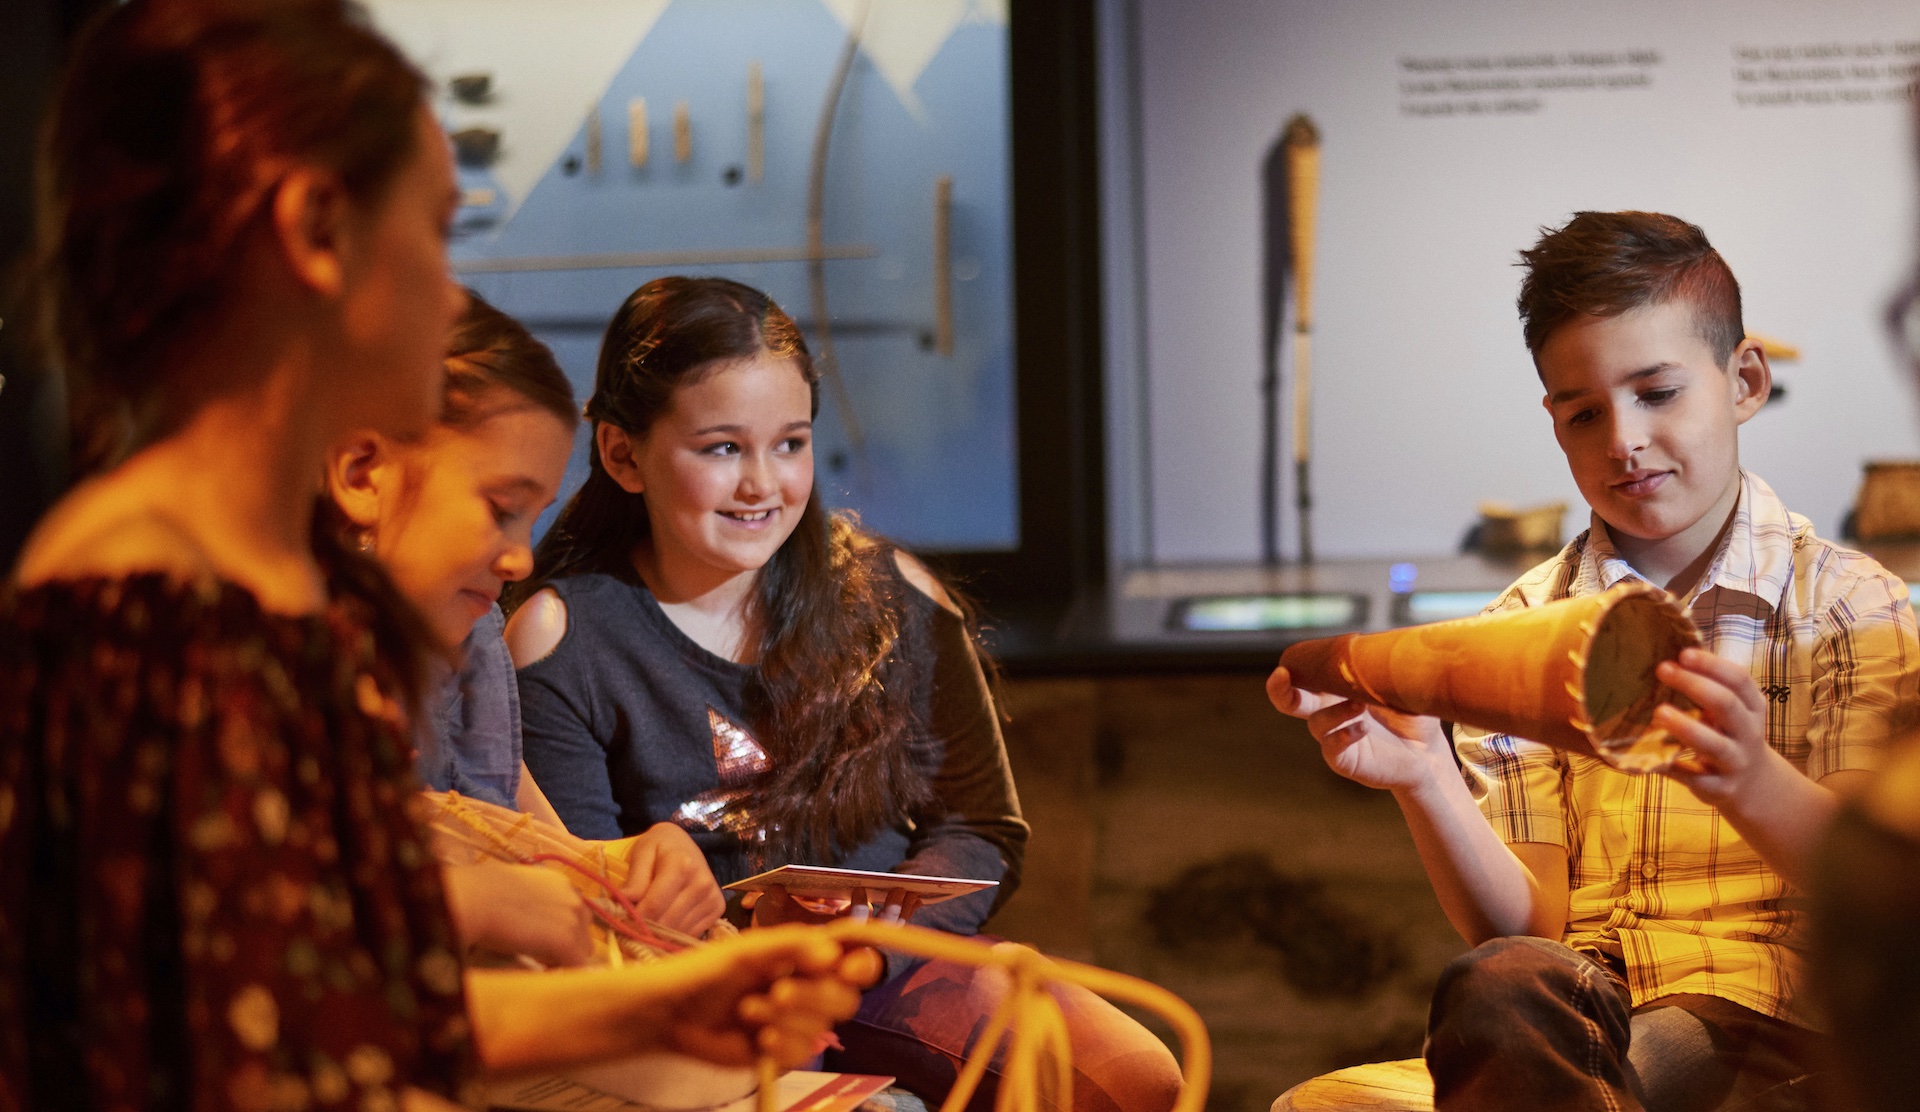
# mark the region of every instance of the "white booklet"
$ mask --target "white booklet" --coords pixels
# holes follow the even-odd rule
[[[523,1112],[753,1112],[757,1103],[753,1093],[717,1105],[691,1106],[674,1102],[664,1107],[613,1095],[564,1076],[545,1076],[491,1084],[489,1092],[490,1108]],[[790,1071],[776,1081],[776,1108],[781,1112],[849,1112],[893,1083],[893,1077],[802,1071]]]
[[[784,887],[791,896],[818,898],[849,898],[855,890],[862,890],[869,899],[885,899],[890,892],[897,891],[917,897],[919,905],[925,906],[996,886],[999,882],[963,878],[943,877],[791,864],[725,885],[726,890],[763,891],[775,885]]]

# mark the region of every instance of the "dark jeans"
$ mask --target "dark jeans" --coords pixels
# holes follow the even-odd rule
[[[1481,1112],[1637,1112],[1796,1112],[1809,1106],[1808,1093],[1794,1080],[1809,1072],[1812,1033],[1714,996],[1673,994],[1632,1009],[1625,983],[1608,967],[1565,946],[1539,938],[1503,938],[1486,943],[1451,963],[1443,973],[1432,1004],[1426,1059],[1434,1081],[1436,1109]]]
[[[913,966],[867,993],[855,1018],[835,1029],[844,1049],[827,1051],[824,1068],[835,1071],[896,1076],[898,1084],[937,1108],[956,1079],[959,1067],[1010,987],[1010,978],[1000,969],[979,969],[936,960],[912,959]],[[1066,1020],[1074,1070],[1072,1112],[1167,1112],[1180,1089],[1180,1072],[1172,1053],[1151,1032],[1097,995],[1074,986],[1057,985],[1050,989]],[[968,1106],[970,1112],[989,1112],[994,1106],[1004,1054],[1004,1041]]]

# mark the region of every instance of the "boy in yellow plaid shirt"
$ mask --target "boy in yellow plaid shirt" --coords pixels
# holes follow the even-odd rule
[[[1845,794],[1866,776],[1920,688],[1920,651],[1905,585],[1866,556],[1829,544],[1739,463],[1737,429],[1763,406],[1772,385],[1764,351],[1743,332],[1737,282],[1697,227],[1660,213],[1581,213],[1527,251],[1519,307],[1558,442],[1593,513],[1591,529],[1511,586],[1491,609],[1513,609],[1602,591],[1629,577],[1669,589],[1687,603],[1708,645],[1661,666],[1660,677],[1701,709],[1698,720],[1663,707],[1658,721],[1692,750],[1666,775],[1638,776],[1524,739],[1458,729],[1450,746],[1440,723],[1301,691],[1278,669],[1267,685],[1276,708],[1304,718],[1335,772],[1395,794],[1448,919],[1475,948],[1444,971],[1431,1010],[1427,1055],[1440,1110],[1685,1110],[1804,1107],[1807,1096],[1794,1082],[1817,1058],[1800,963],[1805,940],[1803,887],[1813,846]]]

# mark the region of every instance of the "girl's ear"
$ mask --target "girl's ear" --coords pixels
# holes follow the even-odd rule
[[[379,525],[381,508],[398,476],[396,463],[392,450],[384,438],[375,433],[365,432],[353,435],[336,446],[328,455],[326,470],[327,493],[350,521],[361,529],[374,530]]]
[[[345,285],[348,203],[344,193],[330,176],[310,169],[294,169],[274,189],[269,208],[271,226],[277,248],[296,280],[324,298],[338,297]]]
[[[636,495],[644,492],[644,484],[635,455],[633,437],[626,431],[603,421],[595,429],[596,449],[603,467],[621,488]]]

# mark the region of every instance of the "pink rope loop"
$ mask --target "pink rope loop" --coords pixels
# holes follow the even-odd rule
[[[631,918],[631,922],[623,922],[601,909],[589,904],[590,909],[612,929],[626,937],[658,949],[674,952],[684,947],[657,936],[648,928],[636,905],[605,876],[561,854],[543,853],[526,856],[526,863],[554,862],[575,870],[604,889],[612,899]]]

